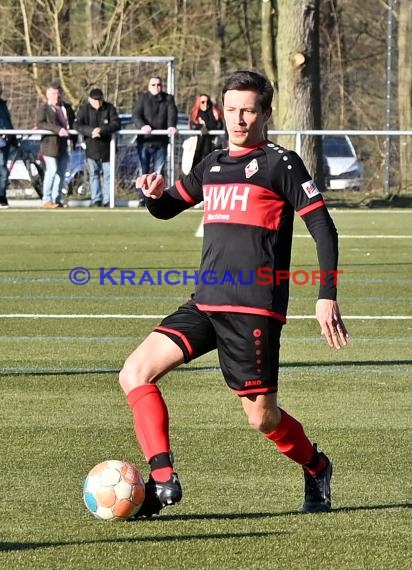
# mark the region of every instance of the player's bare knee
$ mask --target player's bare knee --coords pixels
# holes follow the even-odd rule
[[[280,414],[276,414],[277,410],[269,413],[262,413],[258,411],[257,413],[252,413],[248,414],[248,422],[250,427],[256,431],[260,432],[265,434],[274,431],[277,427],[280,421]]]
[[[248,416],[248,422],[250,427],[256,431],[260,432],[264,432],[265,431],[266,423],[264,417],[260,414],[251,414],[249,415]]]
[[[119,373],[119,382],[122,389],[126,394],[132,389],[148,383],[150,382],[150,378],[144,368],[141,364],[139,360],[130,361],[130,359],[127,359]]]

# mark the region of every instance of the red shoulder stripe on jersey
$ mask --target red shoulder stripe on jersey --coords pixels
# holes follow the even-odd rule
[[[260,387],[262,388],[257,388],[245,390],[239,390],[233,389],[234,392],[240,396],[243,396],[251,394],[261,394],[271,392],[277,392],[277,388],[272,387],[268,387],[264,388]]]
[[[185,201],[192,205],[196,204],[195,203],[195,200],[190,196],[180,180],[177,180],[175,186],[179,193]]]
[[[209,312],[222,312],[237,313],[254,314],[271,317],[276,319],[282,322],[286,322],[286,317],[276,312],[261,308],[255,307],[240,306],[228,305],[207,305],[196,303],[197,308],[202,311]]]
[[[189,341],[185,335],[179,331],[166,327],[159,325],[160,326],[156,326],[154,330],[156,331],[168,333],[176,336],[180,338],[184,344],[191,358],[193,355],[193,349]]]
[[[320,200],[305,207],[298,211],[297,212],[298,215],[302,217],[303,216],[314,210],[325,206],[325,202],[322,200]]]

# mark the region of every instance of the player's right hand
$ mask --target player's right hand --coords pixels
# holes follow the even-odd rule
[[[164,192],[165,188],[165,182],[163,176],[157,173],[152,173],[150,174],[145,174],[137,178],[136,183],[136,188],[140,188],[145,196],[150,198],[157,199],[161,197]]]

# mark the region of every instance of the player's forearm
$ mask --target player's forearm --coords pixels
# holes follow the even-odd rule
[[[312,236],[316,242],[317,253],[320,272],[319,280],[320,282],[319,295],[319,299],[329,299],[336,300],[337,294],[338,270],[338,234],[335,226],[326,208],[320,208],[306,215],[304,220]]]
[[[178,200],[172,197],[168,192],[164,192],[162,196],[158,199],[146,198],[146,204],[149,211],[153,216],[159,219],[170,219],[174,217],[183,211],[188,208],[188,204],[181,200]]]

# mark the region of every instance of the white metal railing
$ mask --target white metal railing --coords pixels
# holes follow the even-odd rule
[[[302,146],[302,136],[308,136],[338,135],[359,136],[383,136],[387,138],[403,136],[412,136],[412,130],[321,130],[305,130],[268,130],[268,136],[274,135],[295,136],[295,151],[300,155]],[[148,134],[143,131],[136,129],[121,129],[115,133],[110,142],[110,208],[114,207],[115,203],[116,167],[116,135],[130,135],[131,138],[139,134]],[[175,177],[174,159],[175,155],[175,143],[177,137],[197,136],[201,136],[201,130],[179,129],[176,135],[170,135],[170,144],[167,165],[167,172],[169,181],[173,181]],[[56,134],[46,130],[36,129],[0,129],[0,135],[33,135]],[[162,135],[169,134],[167,130],[152,130],[151,135]],[[208,134],[224,136],[226,134],[224,130],[211,130]],[[80,134],[75,130],[69,130],[70,134]]]

